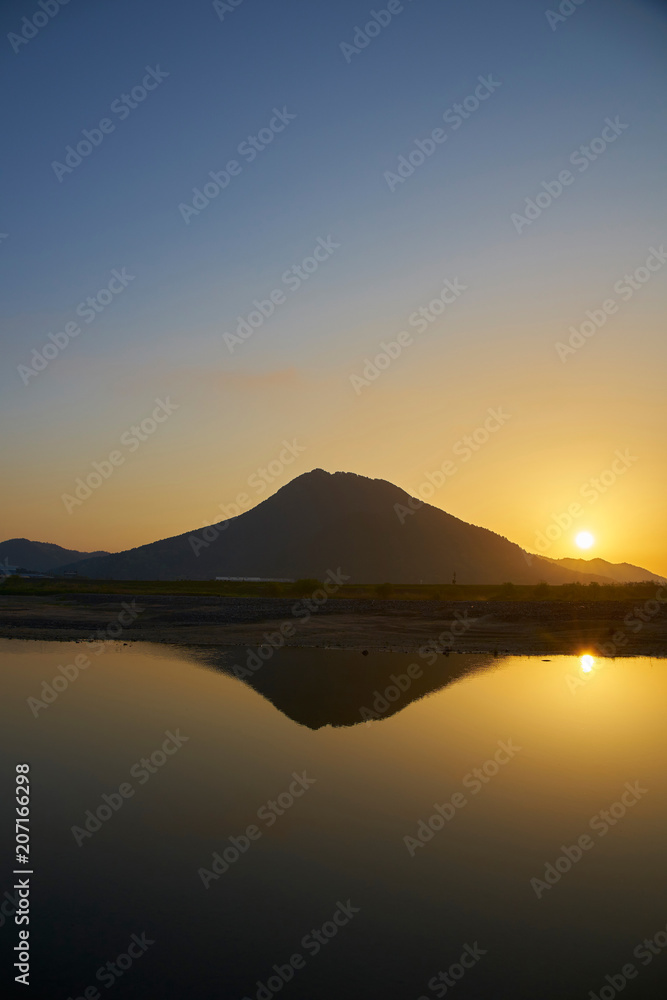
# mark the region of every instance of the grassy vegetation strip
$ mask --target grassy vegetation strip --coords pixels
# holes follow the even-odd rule
[[[498,585],[450,584],[436,585],[368,584],[342,585],[330,599],[442,601],[566,601],[571,602],[647,600],[654,597],[657,585],[649,582],[623,585],[578,584],[550,585],[543,583],[532,585],[516,585],[509,583]],[[194,581],[190,580],[162,581],[63,579],[34,580],[8,577],[0,588],[0,596],[62,596],[83,594],[193,596],[212,596],[240,598],[278,598],[307,597],[323,585],[315,579],[297,581],[293,583],[233,583],[218,581]]]

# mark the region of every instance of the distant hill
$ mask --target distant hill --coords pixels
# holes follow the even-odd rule
[[[8,565],[37,572],[45,572],[50,571],[66,563],[72,567],[82,560],[98,557],[103,557],[108,555],[106,551],[84,552],[67,549],[52,543],[37,542],[22,538],[15,538],[0,543],[0,566]]]
[[[317,469],[296,478],[254,508],[211,529],[200,529],[111,555],[93,557],[65,565],[61,569],[76,568],[80,574],[99,579],[210,579],[216,576],[278,578],[324,578],[328,570],[339,570],[356,583],[450,583],[455,572],[459,583],[498,584],[509,581],[516,583],[610,582],[609,576],[581,572],[537,556],[529,556],[517,545],[485,528],[474,526],[425,503],[410,505],[410,495],[391,483],[344,472],[330,473]]]
[[[603,577],[609,578],[618,583],[652,582],[659,583],[664,583],[665,579],[645,569],[626,563],[614,564],[600,558],[595,558],[588,560],[580,558],[563,558],[558,560],[548,559],[555,564],[579,572],[596,574]]]

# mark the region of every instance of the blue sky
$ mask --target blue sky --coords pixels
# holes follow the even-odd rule
[[[667,233],[665,197],[665,5],[634,0],[585,0],[553,31],[538,0],[410,0],[349,63],[340,48],[385,5],[348,0],[295,4],[245,0],[220,19],[212,3],[69,1],[15,53],[7,37],[39,10],[36,2],[6,2],[1,11],[3,108],[1,252],[3,373],[0,412],[12,428],[8,469],[19,486],[10,506],[11,534],[53,534],[48,540],[113,547],[190,527],[185,494],[155,522],[146,512],[140,530],[116,531],[118,545],[104,538],[106,505],[91,502],[77,529],[58,507],[59,484],[41,510],[32,501],[35,489],[48,489],[55,460],[68,481],[162,391],[181,392],[182,418],[143,467],[159,495],[178,486],[163,469],[188,456],[187,482],[214,504],[230,494],[284,434],[298,433],[320,398],[327,406],[305,425],[314,439],[304,467],[330,464],[383,476],[410,488],[420,473],[409,457],[423,440],[423,461],[441,446],[415,427],[356,448],[331,450],[339,428],[382,425],[387,413],[431,414],[443,402],[441,438],[497,403],[490,384],[521,408],[526,437],[512,446],[526,455],[532,427],[564,420],[564,436],[584,418],[578,412],[583,386],[603,382],[613,390],[592,413],[591,457],[574,456],[573,484],[623,441],[607,430],[626,379],[653,393],[657,367],[642,362],[651,352],[664,363],[664,339],[655,319],[664,303],[656,283],[643,291],[639,314],[625,315],[643,352],[626,358],[627,343],[590,344],[565,381],[552,342]],[[355,414],[348,379],[380,341],[402,329],[409,314],[457,274],[469,287],[456,320],[431,351],[418,347]],[[26,387],[16,371],[52,333],[74,317],[77,304],[106,286],[115,267],[136,276],[121,295]],[[509,217],[566,166],[571,151],[595,138],[615,115],[629,128],[520,236]],[[328,236],[341,245],[239,350],[230,355],[221,337],[281,283],[281,275]],[[392,193],[383,175],[439,125],[450,131],[447,140]],[[233,157],[243,169],[199,215],[186,224],[178,207]],[[61,183],[51,166],[106,116],[116,127]],[[442,123],[443,112],[473,93],[481,75],[501,84],[456,132]],[[276,107],[296,116],[250,164],[238,154],[238,144],[268,125]],[[109,108],[157,66],[168,75],[123,121]],[[114,503],[132,505],[147,486],[128,478]],[[476,518],[508,534],[513,523],[483,507]],[[455,502],[462,517],[471,507],[472,481]],[[547,380],[554,398],[533,398],[534,382]],[[541,451],[560,450],[560,441],[547,434]]]

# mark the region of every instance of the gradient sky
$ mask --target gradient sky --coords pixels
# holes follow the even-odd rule
[[[3,473],[1,538],[26,537],[80,549],[120,550],[217,521],[242,492],[246,510],[302,472],[318,467],[388,479],[414,494],[447,459],[457,466],[429,502],[537,551],[537,536],[576,502],[582,511],[544,550],[550,556],[582,555],[572,540],[577,530],[591,530],[597,543],[587,554],[667,572],[665,428],[665,264],[631,295],[613,289],[667,239],[666,162],[667,4],[634,0],[585,0],[552,29],[540,0],[411,0],[348,62],[341,49],[384,3],[243,1],[220,18],[212,3],[162,0],[68,3],[15,52],[9,38],[40,8],[24,0],[2,4],[2,206],[0,215]],[[77,306],[125,268],[134,280],[43,369],[25,384],[19,369],[76,315]],[[223,337],[276,287],[287,297],[247,340],[230,352]],[[568,167],[575,180],[519,234],[510,217]],[[241,172],[188,224],[178,208],[233,158]],[[448,138],[392,192],[384,175],[438,127]],[[350,378],[404,329],[414,341],[358,394]],[[105,117],[116,127],[61,181],[51,166]],[[408,317],[436,297],[447,278],[468,287],[422,334],[408,325]],[[68,511],[62,498],[116,449],[124,460],[88,499]],[[601,328],[562,361],[555,347],[609,298],[618,307]],[[250,163],[238,145],[274,120],[275,108],[296,116]],[[120,438],[168,397],[178,408],[133,450]],[[583,172],[569,156],[602,134],[607,117],[627,126]],[[280,278],[329,238],[339,245],[295,291]],[[110,106],[158,66],[168,76],[122,119]],[[442,115],[474,92],[481,76],[501,83],[458,128]],[[462,439],[483,425],[490,407],[510,416],[466,461]],[[260,491],[253,473],[272,462],[276,476]],[[304,450],[279,469],[285,439]],[[619,451],[632,459],[599,481]]]

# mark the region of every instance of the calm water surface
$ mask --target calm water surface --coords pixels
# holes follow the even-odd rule
[[[17,760],[30,762],[32,789],[31,987],[16,995],[51,998],[102,997],[324,1000],[343,998],[513,998],[663,998],[667,993],[666,746],[667,662],[646,659],[582,662],[574,657],[493,659],[487,656],[442,656],[430,667],[414,656],[299,649],[279,652],[243,681],[231,669],[247,660],[245,650],[213,655],[146,645],[113,646],[97,657],[83,644],[2,641],[3,814],[12,822],[13,769]],[[13,980],[12,829],[2,829],[3,902],[0,931],[3,985]],[[92,663],[58,692],[43,687],[83,653]],[[407,669],[416,661],[424,676],[413,679]]]

